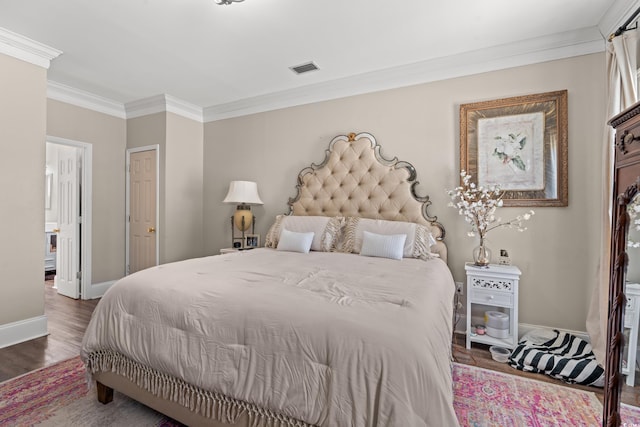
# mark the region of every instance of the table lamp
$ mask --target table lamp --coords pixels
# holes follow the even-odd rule
[[[234,203],[238,204],[235,213],[231,218],[232,238],[232,247],[238,247],[235,244],[237,240],[241,240],[239,249],[245,249],[245,233],[251,226],[253,234],[255,219],[251,211],[251,205],[262,205],[263,203],[259,196],[256,183],[248,181],[231,181],[229,187],[228,193],[222,203]],[[242,233],[240,238],[235,238],[235,227]]]

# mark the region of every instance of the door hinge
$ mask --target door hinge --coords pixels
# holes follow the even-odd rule
[[[78,271],[76,274],[76,278],[79,279],[83,278],[82,277],[82,275],[81,271]]]

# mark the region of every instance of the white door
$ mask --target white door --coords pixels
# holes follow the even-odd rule
[[[156,174],[156,150],[150,150],[130,153],[129,204],[130,211],[129,220],[129,257],[128,274],[156,265],[156,190],[157,183]]]
[[[79,299],[79,281],[78,277],[79,269],[79,226],[80,222],[78,181],[79,182],[78,154],[75,148],[60,149],[58,160],[58,223],[56,281],[58,293],[75,299]]]

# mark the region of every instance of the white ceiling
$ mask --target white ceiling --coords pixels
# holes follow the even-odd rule
[[[278,100],[289,99],[290,104],[363,92],[484,71],[494,68],[587,53],[604,48],[604,33],[613,29],[633,11],[638,0],[457,0],[453,1],[415,0],[248,0],[230,5],[218,5],[212,0],[0,0],[0,27],[60,50],[64,53],[52,61],[48,74],[48,81],[83,91],[124,104],[165,93],[195,106],[225,114],[237,110],[251,111],[251,106],[269,103],[278,107]],[[296,76],[288,67],[314,60],[321,70]]]

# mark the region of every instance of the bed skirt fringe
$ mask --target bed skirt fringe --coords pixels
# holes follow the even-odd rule
[[[235,423],[240,415],[246,411],[249,417],[251,427],[313,427],[312,425],[255,405],[214,392],[204,390],[189,384],[182,380],[160,372],[127,358],[116,352],[105,350],[89,353],[84,360],[88,373],[111,372],[126,378],[145,390],[160,398],[171,401],[187,408],[191,411],[207,418],[226,423]]]

